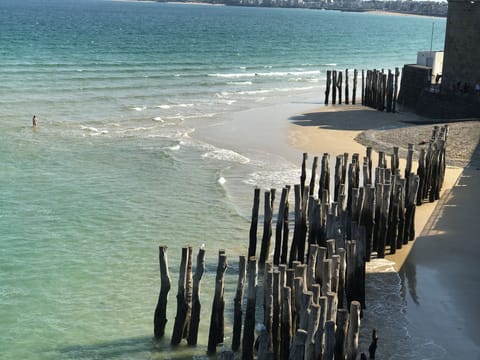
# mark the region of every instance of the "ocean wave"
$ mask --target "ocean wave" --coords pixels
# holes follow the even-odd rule
[[[171,151],[176,151],[180,150],[181,147],[180,144],[175,144],[177,145],[170,146],[165,149],[167,149]]]
[[[222,175],[217,181],[218,184],[223,185],[226,183],[226,180]]]
[[[164,123],[162,122],[166,121],[159,116],[155,117],[151,120],[160,122]]]
[[[195,105],[190,103],[183,104],[183,103],[181,104],[170,104],[158,105],[154,107],[157,108],[166,109],[177,108],[187,108],[192,107]]]
[[[99,129],[94,127],[88,126],[83,126],[83,124],[80,128],[83,130],[87,130],[89,132],[91,136],[95,136],[99,135],[108,134],[109,132],[108,130],[104,129]]]
[[[258,76],[263,77],[274,77],[293,76],[308,75],[321,74],[320,70],[303,70],[301,71],[288,71],[266,72],[256,72],[254,73],[250,72],[240,73],[218,73],[208,74],[209,77],[232,78],[242,78],[249,77],[249,78]]]
[[[330,66],[334,67],[338,65],[335,63],[327,63],[322,65],[326,66]]]
[[[129,109],[134,110],[140,112],[145,110],[148,108],[145,106],[134,106],[136,107],[132,107]]]
[[[217,149],[210,151],[203,154],[202,157],[212,159],[224,161],[237,162],[242,164],[246,164],[250,162],[250,159],[242,155],[231,150],[225,149]]]
[[[252,85],[252,82],[250,81],[241,81],[237,82],[233,81],[231,82],[227,82],[228,85]]]
[[[243,181],[249,185],[254,186],[265,189],[276,188],[281,189],[287,184],[293,184],[298,183],[300,175],[300,170],[295,168],[286,168],[274,171],[264,171],[262,170],[249,174],[248,178]]]

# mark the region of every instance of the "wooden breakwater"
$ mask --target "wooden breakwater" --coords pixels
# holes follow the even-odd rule
[[[219,345],[232,349],[221,353],[221,358],[262,359],[354,359],[359,357],[358,339],[362,312],[365,307],[365,263],[374,257],[383,257],[388,252],[393,253],[414,238],[415,208],[425,201],[433,201],[438,198],[445,172],[445,155],[448,126],[434,128],[428,146],[420,152],[417,173],[412,173],[414,146],[409,144],[406,165],[402,176],[399,166],[398,148],[393,148],[388,166],[386,153],[378,152],[378,164],[373,168],[372,149],[368,147],[360,165],[360,154],[335,156],[335,166],[331,168],[329,154],[323,154],[319,167],[319,157],[314,157],[311,169],[310,180],[307,185],[307,154],[303,155],[300,183],[293,186],[294,203],[292,220],[290,208],[290,185],[282,188],[275,225],[273,223],[276,189],[264,191],[264,216],[262,238],[258,241],[261,192],[258,188],[254,190],[252,213],[249,236],[248,256],[239,256],[238,280],[233,305],[233,334],[230,343],[225,341],[224,315],[226,304],[224,279],[227,268],[226,250],[219,250],[210,320],[207,354],[215,354]],[[189,345],[197,345],[200,316],[200,283],[204,269],[205,249],[199,248],[194,273],[192,247],[182,248],[177,294],[177,308],[170,343],[177,346],[184,338]],[[167,258],[167,246],[159,248],[160,276],[160,292],[154,318],[154,333],[156,338],[164,338],[167,319],[167,299],[171,286]],[[374,355],[378,338],[373,330],[370,350]]]
[[[361,104],[381,111],[392,112],[396,112],[396,108],[400,71],[396,67],[394,71],[390,70],[386,71],[384,69],[380,70],[375,69],[371,70],[361,70]],[[324,105],[329,105],[331,95],[331,104],[342,104],[342,95],[343,93],[344,104],[349,104],[356,105],[357,95],[357,88],[359,73],[358,69],[353,70],[352,80],[350,82],[350,73],[348,68],[344,72],[335,70],[327,70]],[[352,84],[352,92],[350,97],[350,84]]]

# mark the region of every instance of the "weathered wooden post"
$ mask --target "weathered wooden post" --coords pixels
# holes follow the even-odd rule
[[[337,78],[338,96],[338,103],[341,104],[342,104],[342,73],[340,70],[337,74]]]
[[[236,294],[234,300],[234,322],[233,326],[232,347],[232,351],[238,351],[240,347],[241,341],[242,320],[243,310],[243,299],[246,277],[246,260],[245,256],[239,256],[239,273]]]
[[[356,69],[354,69],[353,84],[352,101],[352,105],[355,105],[356,103],[356,98],[357,84],[358,70]]]
[[[171,283],[168,269],[167,252],[167,246],[160,246],[159,249],[160,280],[160,291],[154,317],[154,334],[156,338],[161,338],[164,336],[165,328],[167,322],[166,313],[167,301],[169,292],[171,287]]]
[[[315,360],[315,337],[318,330],[318,326],[320,313],[320,309],[319,305],[314,302],[310,306],[310,313],[308,319],[308,333],[305,350],[305,360]]]
[[[345,104],[349,105],[349,82],[348,69],[346,69],[345,72]]]
[[[191,261],[192,247],[182,247],[182,255],[179,274],[177,300],[177,309],[171,341],[171,345],[178,345],[183,337],[185,329],[189,324],[189,320],[188,316],[191,310],[191,304],[188,303],[187,289],[188,265]],[[190,269],[191,271],[191,264]]]
[[[261,248],[259,262],[260,265],[264,265],[268,258],[270,250],[270,245],[272,234],[273,203],[274,204],[276,189],[271,189],[270,191],[266,191],[264,195],[264,202],[265,200],[264,209],[264,224]]]
[[[396,106],[397,98],[399,77],[400,73],[398,67],[396,67],[395,70],[394,89],[392,103],[393,101],[392,108],[392,112],[396,112]]]
[[[327,70],[326,88],[325,91],[325,105],[328,105],[329,101],[330,90],[331,84],[331,80],[332,74],[331,70]]]
[[[335,342],[334,357],[336,360],[341,359],[345,359],[345,350],[344,346],[347,335],[347,331],[349,324],[348,319],[349,321],[349,312],[345,309],[339,309],[337,316],[337,325],[335,333]]]
[[[307,339],[307,335],[308,337],[307,331],[303,330],[304,329],[299,329],[296,333],[294,340],[291,346],[290,351],[289,360],[293,360],[304,359],[305,353],[305,346]]]
[[[355,360],[357,356],[358,352],[358,344],[360,324],[360,311],[361,307],[360,303],[356,301],[352,301],[350,308],[349,324],[347,333],[346,354],[346,360]]]
[[[205,250],[203,246],[199,250],[197,257],[197,261],[195,273],[193,277],[192,307],[191,318],[187,342],[190,345],[197,345],[198,332],[200,320],[201,305],[200,300],[200,282],[204,272],[205,268]]]
[[[288,187],[283,187],[282,191],[277,219],[276,229],[275,246],[273,260],[273,264],[277,266],[280,262],[280,259],[282,247],[282,236],[283,224],[285,216],[285,210],[287,202],[288,194]]]
[[[212,306],[208,345],[208,353],[211,354],[215,353],[217,345],[223,342],[224,334],[224,308],[225,304],[224,297],[224,275],[227,268],[227,258],[224,250],[219,250],[218,263],[216,274],[214,299]]]
[[[336,103],[337,85],[337,74],[336,70],[333,70],[332,73],[332,104],[335,105]]]
[[[332,320],[327,320],[325,323],[325,350],[324,355],[322,359],[325,360],[333,360],[334,358],[335,344],[335,322]]]
[[[281,341],[280,350],[283,359],[289,359],[289,350],[291,342],[292,336],[292,329],[293,325],[292,320],[292,302],[291,304],[292,296],[292,292],[290,287],[285,286],[282,290],[282,306],[281,329]]]
[[[244,332],[242,344],[242,359],[245,360],[253,359],[254,348],[255,334],[255,312],[256,302],[257,280],[257,259],[253,257],[249,259],[248,266],[248,287],[247,304],[244,327]]]
[[[364,69],[362,69],[361,86],[361,104],[364,105],[365,105],[365,73]]]
[[[288,251],[289,233],[289,207],[288,196],[290,189],[290,185],[286,185],[287,191],[287,196],[285,205],[284,210],[283,229],[282,238],[282,246],[281,251],[280,264],[287,264]]]
[[[255,187],[254,192],[254,202],[252,210],[252,216],[249,236],[249,240],[248,257],[251,257],[256,255],[257,238],[258,218],[260,198],[260,189]]]

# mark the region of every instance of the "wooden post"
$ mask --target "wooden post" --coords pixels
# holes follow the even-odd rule
[[[311,172],[311,177],[309,187],[309,196],[313,196],[314,194],[315,185],[316,177],[316,172],[318,165],[318,156],[314,156]]]
[[[292,297],[292,292],[290,287],[283,287],[282,292],[282,306],[281,329],[281,347],[280,351],[283,359],[289,359],[289,350],[292,337],[292,305],[291,301]]]
[[[322,296],[326,296],[329,291],[330,293],[331,289],[331,281],[332,263],[331,259],[327,259],[323,261],[322,268],[322,292]]]
[[[337,74],[337,78],[338,96],[338,104],[342,104],[342,73],[340,70]]]
[[[327,105],[328,105],[329,101],[329,97],[331,84],[331,78],[332,74],[331,70],[327,70],[326,88],[325,91],[325,100],[324,104]]]
[[[239,273],[236,294],[234,300],[234,322],[233,326],[232,347],[232,351],[238,351],[240,347],[241,341],[242,320],[243,310],[243,298],[246,279],[246,260],[245,256],[239,256]]]
[[[260,198],[260,189],[255,187],[254,192],[254,204],[252,210],[252,216],[250,230],[249,239],[249,243],[248,256],[249,258],[256,255],[257,237],[258,218]]]
[[[356,240],[346,242],[347,243],[346,256],[347,260],[346,273],[346,287],[347,307],[350,307],[350,303],[355,299],[356,273],[355,273],[357,257],[356,252]]]
[[[336,103],[337,84],[337,74],[336,70],[333,70],[332,75],[332,104],[335,105]]]
[[[338,248],[339,262],[339,266],[338,271],[339,273],[338,280],[339,278],[337,291],[338,303],[338,308],[344,308],[345,304],[344,297],[345,299],[345,290],[346,268],[346,252],[344,248],[340,248],[339,250]]]
[[[320,308],[318,304],[314,303],[310,305],[310,313],[308,319],[308,332],[306,344],[305,349],[305,360],[315,360],[315,337],[318,330],[318,326],[320,313]]]
[[[188,309],[189,305],[187,301],[187,291],[186,287],[187,279],[187,269],[189,260],[189,256],[191,256],[191,247],[183,247],[180,267],[179,274],[178,286],[177,299],[177,310],[174,325],[171,341],[171,345],[178,345],[183,337],[185,327],[187,323],[187,317]]]
[[[360,310],[361,306],[359,302],[355,301],[352,301],[350,308],[349,325],[347,334],[346,353],[346,360],[355,360],[357,356],[358,352],[358,344],[360,325]]]
[[[244,332],[242,346],[242,359],[247,359],[245,360],[253,359],[254,347],[255,336],[254,332],[255,328],[255,312],[256,302],[257,280],[257,259],[253,257],[249,259],[248,268],[248,291],[247,304],[244,327]]]
[[[203,246],[199,250],[197,257],[197,261],[195,273],[193,277],[192,307],[191,319],[187,341],[188,345],[196,345],[197,343],[198,334],[200,319],[201,308],[200,297],[200,282],[204,272],[205,268],[205,250]]]
[[[349,82],[348,69],[346,69],[345,72],[345,104],[349,105]]]
[[[394,85],[394,89],[392,103],[392,112],[396,112],[396,107],[397,97],[399,77],[400,73],[398,68],[399,67],[395,68],[395,74]]]
[[[262,240],[259,262],[260,265],[264,265],[268,258],[270,250],[270,246],[272,234],[272,229],[273,207],[276,189],[271,189],[270,191],[266,191],[264,195],[264,202],[265,200],[264,209],[264,224]]]
[[[224,250],[220,250],[219,253],[215,284],[215,289],[214,298],[212,306],[208,345],[208,353],[211,354],[215,353],[217,345],[223,342],[224,332],[224,308],[225,304],[224,299],[224,275],[227,268],[227,262],[226,255]]]
[[[282,315],[281,308],[281,302],[282,298],[280,284],[280,278],[278,269],[275,269],[273,273],[273,305],[272,328],[272,348],[276,359],[281,357],[281,316]]]
[[[345,359],[345,350],[344,346],[347,335],[347,330],[349,326],[349,312],[345,309],[339,309],[337,315],[337,326],[335,334],[335,347],[334,354],[335,352],[334,359]]]
[[[316,244],[311,244],[309,248],[309,252],[307,268],[307,287],[310,291],[315,282],[316,270],[316,263],[318,254],[318,250],[319,246]]]
[[[258,339],[258,360],[265,360],[274,359],[273,354],[269,349],[270,349],[270,338],[267,330],[264,325],[263,327],[262,325]]]
[[[335,322],[331,320],[329,320],[325,322],[325,351],[324,355],[322,359],[325,360],[333,360],[334,358],[335,344]]]
[[[290,185],[286,185],[287,191],[286,200],[284,209],[284,213],[282,239],[282,246],[281,251],[280,264],[287,264],[288,251],[289,231],[289,207],[288,196],[290,188]]]
[[[356,103],[356,96],[357,84],[358,70],[356,69],[354,69],[353,86],[352,101],[352,105],[355,105]]]
[[[364,69],[362,69],[361,86],[361,104],[364,105],[365,105],[365,73]]]
[[[273,269],[271,269],[264,275],[264,281],[263,285],[264,289],[264,324],[266,328],[269,339],[269,345],[271,348],[273,341],[272,335],[273,321],[274,296],[273,283]]]
[[[281,197],[279,208],[276,227],[275,249],[274,250],[273,264],[277,266],[280,262],[280,258],[282,247],[282,235],[285,207],[286,207],[288,192],[288,187],[283,187]]]
[[[325,336],[325,325],[327,313],[327,297],[322,295],[319,299],[319,319],[318,328],[317,332],[315,336],[315,358],[320,359],[322,358],[324,352]]]
[[[298,329],[296,333],[295,337],[290,349],[290,353],[289,360],[295,360],[304,359],[305,353],[305,346],[308,334],[306,333],[308,332],[302,329]]]
[[[166,315],[166,311],[168,296],[171,287],[171,283],[168,269],[167,252],[167,246],[160,246],[159,249],[160,280],[160,291],[154,317],[154,334],[156,338],[161,338],[164,336],[165,328],[167,321]]]

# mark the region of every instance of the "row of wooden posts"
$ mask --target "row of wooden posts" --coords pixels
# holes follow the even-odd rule
[[[361,70],[361,101],[362,105],[374,108],[380,111],[395,112],[396,108],[397,95],[399,86],[399,77],[400,73],[397,67],[393,73],[390,69],[387,73],[383,70]],[[344,92],[344,103],[356,105],[357,93],[358,69],[353,69],[353,89],[350,101],[349,82],[349,68],[344,71],[345,76],[344,87],[343,84],[343,71],[327,70],[327,74],[325,94],[325,105],[329,105],[330,92],[331,94],[331,102],[333,105],[337,104],[342,104],[342,95]]]
[[[415,208],[423,202],[438,199],[445,172],[445,154],[448,126],[434,128],[427,150],[420,150],[417,174],[412,172],[414,148],[409,144],[404,177],[400,174],[398,148],[393,148],[388,167],[385,153],[379,152],[377,168],[372,172],[372,149],[368,147],[360,167],[359,154],[353,154],[350,164],[348,154],[338,155],[336,159],[334,181],[330,184],[330,159],[328,154],[323,154],[316,192],[318,159],[314,156],[309,185],[307,182],[307,153],[303,157],[300,183],[294,186],[295,198],[293,236],[290,240],[289,186],[283,187],[278,209],[274,235],[272,225],[276,190],[272,189],[264,192],[264,216],[263,233],[259,247],[257,239],[261,189],[255,189],[249,239],[248,256],[239,256],[239,274],[234,304],[234,318],[231,350],[221,354],[225,358],[233,358],[235,352],[241,351],[241,359],[253,359],[255,351],[259,359],[356,359],[358,355],[358,337],[361,313],[365,306],[365,262],[375,256],[380,258],[385,256],[386,249],[393,253],[414,238]],[[177,297],[177,310],[170,344],[176,345],[186,338],[188,345],[196,345],[200,319],[200,281],[204,272],[205,249],[199,248],[194,274],[192,247],[183,247],[180,266]],[[228,265],[225,250],[219,251],[208,343],[208,353],[215,353],[219,344],[224,344],[224,276]],[[167,258],[167,246],[162,246],[159,251],[160,269],[160,292],[154,319],[154,332],[157,339],[164,336],[167,319],[167,298],[171,287]],[[377,338],[374,331],[369,353],[374,356]],[[259,335],[255,342],[255,323],[264,324],[258,331]],[[247,289],[245,310],[244,303],[246,284]],[[271,250],[272,237],[274,241],[273,254]]]

